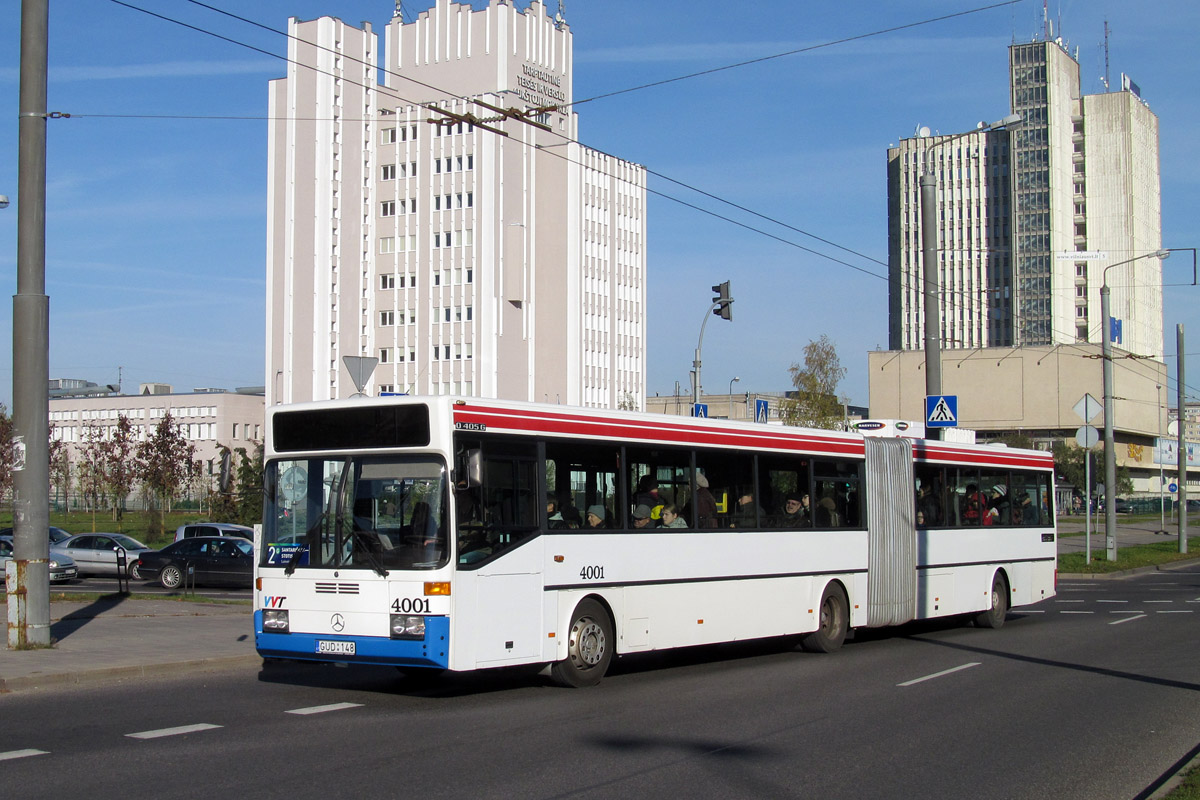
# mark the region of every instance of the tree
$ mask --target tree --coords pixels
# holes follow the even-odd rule
[[[14,432],[14,424],[4,405],[0,403],[0,498],[6,498],[11,496],[13,481],[13,448],[12,443]]]
[[[789,369],[796,391],[780,403],[780,414],[785,424],[828,429],[840,429],[844,422],[844,407],[837,394],[837,386],[846,373],[846,368],[842,367],[834,344],[826,334],[804,347],[804,367],[794,362]]]
[[[145,489],[159,501],[160,517],[160,531],[165,525],[165,514],[178,491],[199,469],[199,464],[195,459],[195,449],[183,436],[169,411],[160,421],[151,436],[138,445],[136,454],[137,474]]]
[[[104,492],[111,502],[118,531],[122,531],[122,525],[125,500],[133,488],[137,472],[137,465],[133,457],[135,448],[133,426],[126,415],[119,415],[117,424],[108,430],[108,435],[104,443],[102,480]]]
[[[248,454],[245,448],[238,448],[236,452],[240,458],[236,476],[236,491],[237,521],[242,524],[249,525],[262,521],[263,507],[263,460],[264,454],[262,445],[255,444],[253,457]]]
[[[64,500],[68,511],[71,483],[71,464],[69,451],[65,443],[60,439],[56,437],[56,427],[51,423],[50,430],[49,455],[49,475],[51,484],[55,491],[55,505],[60,507]]]
[[[1088,451],[1071,442],[1065,441],[1054,442],[1052,450],[1054,457],[1056,474],[1073,486],[1080,495],[1087,496],[1085,489],[1085,455]],[[1104,481],[1103,444],[1092,450],[1091,480],[1093,489]],[[1119,465],[1116,472],[1116,495],[1129,494],[1134,490],[1128,468]]]
[[[82,443],[76,465],[76,481],[84,502],[85,509],[90,510],[92,515],[92,531],[96,530],[96,514],[101,498],[104,494],[104,468],[106,459],[105,452],[104,431],[100,426],[89,424],[83,427],[80,438]]]

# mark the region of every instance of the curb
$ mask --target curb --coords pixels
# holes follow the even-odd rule
[[[1107,573],[1059,573],[1057,577],[1060,581],[1064,579],[1073,580],[1116,580],[1152,572],[1168,572],[1178,568],[1200,565],[1200,558],[1175,561],[1159,565],[1151,565]]]
[[[5,679],[0,677],[0,692],[5,694],[23,690],[70,687],[140,678],[157,677],[177,675],[184,671],[212,671],[247,666],[262,666],[262,657],[255,653],[244,655],[151,664],[104,668],[77,672],[48,673]]]

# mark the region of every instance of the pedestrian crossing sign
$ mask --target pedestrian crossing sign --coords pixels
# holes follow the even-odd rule
[[[926,427],[956,427],[958,423],[957,402],[957,395],[931,395],[925,397]]]

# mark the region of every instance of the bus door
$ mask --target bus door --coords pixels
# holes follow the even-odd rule
[[[867,512],[868,528],[868,627],[874,627],[902,624],[915,618],[917,609],[917,539],[915,515],[912,443],[906,438],[866,437],[864,441],[866,458],[865,465],[868,506]]]

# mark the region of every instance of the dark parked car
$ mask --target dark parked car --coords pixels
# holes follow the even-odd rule
[[[118,576],[118,551],[124,551],[129,578],[138,579],[136,563],[141,552],[149,550],[148,546],[124,534],[118,533],[93,533],[91,534],[78,534],[51,546],[51,556],[62,553],[73,559],[78,567],[79,575],[97,575]]]
[[[172,543],[160,550],[143,552],[139,556],[137,568],[141,579],[155,580],[168,589],[179,588],[186,580],[195,584],[247,586],[252,585],[253,546],[249,541],[236,537],[193,537]],[[188,577],[188,569],[193,569],[192,578]]]

